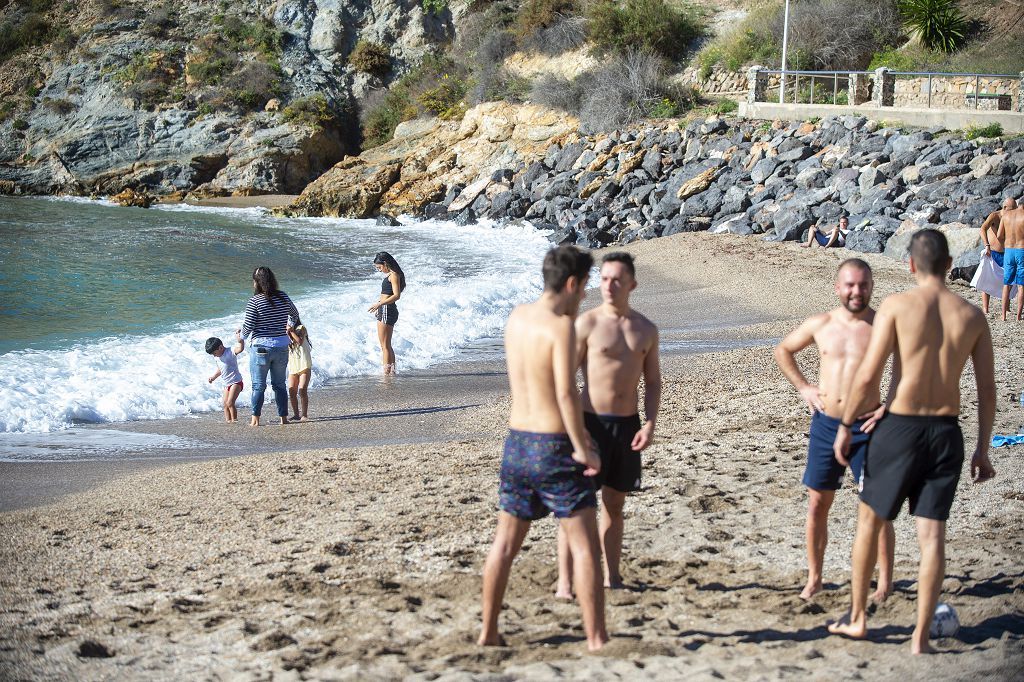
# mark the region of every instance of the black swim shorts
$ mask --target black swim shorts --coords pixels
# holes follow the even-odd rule
[[[598,450],[601,461],[601,469],[595,480],[596,486],[607,486],[623,493],[638,491],[641,487],[641,453],[633,450],[631,446],[632,440],[641,427],[640,419],[638,414],[627,416],[601,415],[584,412],[585,426],[593,439]]]
[[[399,315],[397,307],[394,303],[391,303],[380,306],[376,311],[375,316],[378,321],[386,325],[394,326],[396,324]]]
[[[537,520],[552,512],[556,518],[566,518],[579,509],[595,507],[597,503],[593,479],[584,475],[585,467],[572,458],[573,446],[566,434],[535,433],[511,430],[505,441],[499,480],[499,509],[521,520]]]
[[[948,519],[964,460],[963,437],[956,416],[904,416],[890,413],[880,421],[869,443],[862,480],[861,499],[883,518],[893,520],[897,517],[904,501],[908,499],[910,512],[914,516],[943,521]]]

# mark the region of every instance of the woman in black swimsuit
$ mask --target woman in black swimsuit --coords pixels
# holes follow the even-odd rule
[[[396,360],[394,351],[391,343],[394,326],[398,318],[398,310],[395,304],[407,284],[404,273],[395,259],[388,252],[380,252],[375,255],[374,266],[378,271],[387,275],[382,282],[380,300],[369,308],[369,312],[374,312],[377,320],[378,336],[382,351],[382,358],[385,375],[391,375],[396,373]]]

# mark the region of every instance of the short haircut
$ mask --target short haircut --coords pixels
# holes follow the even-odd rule
[[[873,273],[869,264],[861,258],[850,258],[841,262],[837,271],[837,276],[845,267],[855,267],[868,273],[868,275],[873,277]]]
[[[211,337],[207,339],[205,345],[205,349],[207,353],[212,355],[215,352],[220,348],[224,346],[222,342],[218,337]]]
[[[846,220],[848,223],[849,221],[849,217],[845,215],[840,215],[842,216],[839,216],[838,220]]]
[[[917,270],[925,274],[944,276],[949,263],[950,253],[946,237],[937,230],[928,228],[918,231],[912,238],[910,248],[910,254],[914,261]]]
[[[573,246],[565,245],[551,249],[545,256],[542,269],[545,289],[554,292],[562,292],[569,278],[574,276],[579,280],[583,280],[588,276],[593,264],[593,259],[590,253]]]
[[[622,263],[629,272],[631,276],[635,279],[635,267],[633,258],[629,253],[623,252],[612,252],[603,256],[602,263],[617,262]]]

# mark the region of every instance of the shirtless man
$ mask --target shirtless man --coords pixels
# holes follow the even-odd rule
[[[775,349],[775,358],[781,370],[805,400],[812,413],[807,466],[802,480],[810,495],[805,527],[808,563],[808,579],[800,597],[806,601],[822,590],[822,569],[828,538],[828,515],[847,466],[836,461],[832,448],[848,389],[867,348],[875,312],[869,305],[873,284],[871,268],[864,260],[853,258],[842,262],[837,273],[835,287],[841,306],[829,312],[812,316],[786,337]],[[849,465],[856,483],[860,481],[869,435],[886,408],[882,405],[859,416],[854,428],[855,438]],[[892,523],[881,526],[878,538],[882,549],[878,585],[873,599],[881,603],[891,594],[895,538]],[[795,355],[812,344],[817,345],[820,356],[819,382],[817,386],[808,382],[796,363]]]
[[[568,245],[551,250],[543,260],[544,291],[536,302],[515,307],[506,325],[505,344],[512,405],[500,474],[498,523],[494,541],[484,567],[482,605],[483,627],[477,643],[481,645],[504,645],[498,629],[498,618],[513,559],[519,551],[532,521],[553,513],[560,521],[576,561],[575,581],[578,588],[588,649],[595,652],[607,642],[603,589],[601,585],[595,492],[592,477],[600,471],[601,463],[585,430],[575,376],[577,365],[574,323],[593,261],[589,254]]]
[[[594,482],[600,487],[603,506],[600,531],[606,573],[605,586],[615,589],[623,587],[620,569],[624,522],[623,509],[627,494],[641,489],[641,452],[652,443],[661,394],[661,381],[658,351],[658,332],[656,326],[629,306],[629,295],[637,286],[633,259],[628,253],[616,252],[604,256],[600,273],[602,305],[579,316],[575,324],[579,362],[583,370],[582,401],[586,428],[597,446],[601,460],[601,470]],[[573,559],[565,533],[560,530],[558,543],[559,575],[556,596],[571,600]],[[639,382],[642,375],[645,383],[644,405],[646,422],[642,427],[637,411]]]
[[[1004,209],[1001,213],[997,235],[997,239],[1002,242],[1005,248],[1004,253],[1004,276],[1002,294],[1002,321],[1006,321],[1008,312],[1011,287],[1015,285],[1024,286],[1024,205],[1011,210]],[[1017,321],[1021,321],[1024,310],[1024,289],[1020,289],[1017,304]]]
[[[1016,209],[1016,201],[1012,198],[1007,198],[1003,204],[1002,209],[994,211],[984,221],[980,229],[981,237],[985,246],[985,255],[990,256],[995,264],[1004,269],[1004,245],[998,235],[999,222],[1002,212]],[[989,313],[990,297],[987,292],[982,292],[982,308],[986,315]]]
[[[964,440],[957,421],[960,410],[960,377],[969,357],[973,363],[978,395],[978,432],[976,449],[971,459],[971,475],[977,484],[995,476],[988,454],[995,409],[994,359],[989,328],[981,310],[946,289],[944,278],[952,264],[946,238],[937,230],[925,229],[912,238],[910,268],[918,284],[913,290],[887,297],[876,314],[868,349],[851,385],[834,446],[836,458],[846,462],[853,437],[849,425],[876,400],[885,362],[893,354],[892,398],[886,415],[878,424],[866,456],[857,529],[852,556],[852,605],[847,617],[829,625],[830,632],[860,639],[867,635],[866,604],[870,572],[875,563],[878,530],[886,519],[895,520],[906,498],[916,521],[920,550],[916,626],[911,639],[912,654],[930,653],[929,630],[943,582],[945,566],[945,530],[964,459]]]
[[[849,231],[848,225],[849,220],[845,215],[839,218],[837,227],[833,228],[828,234],[816,224],[812,225],[809,230],[807,242],[799,245],[804,248],[808,248],[816,242],[821,246],[825,248],[845,246],[845,241]]]

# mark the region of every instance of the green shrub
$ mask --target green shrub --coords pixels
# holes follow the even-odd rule
[[[294,100],[285,107],[282,112],[282,118],[287,122],[298,125],[303,125],[314,128],[322,128],[336,121],[337,116],[324,95],[318,93],[313,95]]]
[[[917,66],[916,61],[905,51],[890,47],[887,47],[882,50],[875,53],[872,58],[867,70],[872,71],[881,67],[886,67],[894,71],[914,71]]]
[[[944,52],[953,52],[965,42],[967,33],[967,20],[960,12],[954,0],[900,0],[899,7],[905,26],[911,36],[928,48]]]
[[[663,0],[626,0],[620,5],[614,0],[597,0],[590,7],[588,15],[588,34],[599,53],[624,53],[630,49],[643,49],[673,60],[682,55],[691,41],[702,32],[698,20],[692,10],[681,10],[669,5]]]
[[[46,97],[41,104],[48,110],[61,116],[65,116],[76,110],[76,105],[67,99],[57,99]]]
[[[145,54],[136,54],[130,63],[115,74],[114,78],[124,86],[126,94],[147,108],[152,108],[161,103],[167,101],[170,90],[181,74],[180,62],[182,57],[177,53],[164,53],[155,51]]]
[[[271,20],[262,19],[252,22],[247,22],[241,17],[237,15],[218,15],[213,22],[221,27],[217,38],[223,38],[226,42],[226,49],[236,52],[255,52],[265,57],[276,58],[280,56],[282,41],[282,33]]]
[[[738,110],[738,103],[734,100],[727,98],[720,98],[715,101],[711,108],[711,111],[716,114],[721,115],[732,113]]]
[[[389,50],[385,45],[369,41],[358,41],[354,48],[349,56],[349,62],[359,71],[379,77],[385,76],[391,70],[391,58]]]
[[[514,31],[519,38],[526,38],[541,30],[554,25],[559,19],[576,13],[576,0],[524,0],[515,18]]]
[[[436,16],[440,15],[448,9],[448,0],[421,0],[421,6],[426,13]]]
[[[23,48],[39,44],[45,41],[51,33],[51,26],[41,14],[35,12],[31,12],[19,18],[14,18],[0,23],[0,62],[5,61],[11,56]]]
[[[6,122],[11,116],[15,110],[15,106],[14,102],[8,100],[0,103],[0,124]]]
[[[388,90],[370,97],[364,104],[362,122],[363,143],[365,148],[377,146],[390,140],[398,124],[425,114],[437,115],[442,118],[453,118],[463,115],[465,108],[463,102],[470,85],[464,68],[459,67],[450,57],[428,55],[424,60],[396,83]]]
[[[964,138],[968,140],[972,140],[980,138],[991,138],[1003,136],[1003,129],[999,123],[992,123],[984,126],[979,126],[971,125],[964,129]]]
[[[12,126],[15,130],[22,131],[29,127],[27,121],[21,118],[17,118],[13,120]]]

